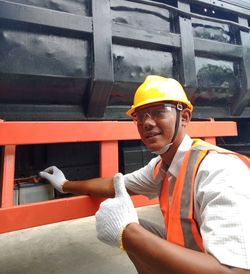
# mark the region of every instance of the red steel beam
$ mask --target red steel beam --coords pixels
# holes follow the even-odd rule
[[[118,141],[106,141],[100,143],[100,176],[103,177],[108,177],[112,176],[118,172],[119,166],[118,145]]]
[[[2,208],[0,208],[0,233],[46,224],[88,216],[95,214],[102,199],[95,199],[88,196],[81,196],[52,200],[44,202],[15,206],[13,208],[13,190],[15,159],[15,145],[28,144],[62,143],[69,142],[77,142],[100,141],[100,176],[113,176],[118,170],[118,140],[134,140],[141,139],[133,122],[98,122],[0,122],[0,145],[6,146],[4,158],[3,174],[2,179]],[[188,127],[187,130],[191,137],[200,137],[215,144],[215,136],[237,136],[237,128],[235,122],[222,122],[206,121],[204,122],[191,122]],[[142,196],[136,196],[131,198],[136,206],[140,206],[154,204],[159,201],[156,199],[150,201],[146,198]]]
[[[76,196],[78,197],[56,199],[44,202],[35,203],[0,209],[0,233],[3,233],[16,230],[52,223],[57,222],[89,216],[94,214],[98,208],[101,201],[101,199],[95,199],[88,196]]]
[[[133,140],[140,139],[136,126],[133,122],[104,121],[94,122],[55,122],[0,122],[0,145],[6,145],[35,144],[54,143],[77,142],[100,141],[123,140]],[[191,137],[204,137],[227,136],[237,136],[237,128],[235,122],[226,122],[202,121],[200,122],[192,122],[188,125],[187,130]]]
[[[15,161],[15,156],[16,146],[14,145],[6,145],[4,148],[3,168],[2,177],[2,181],[0,185],[2,186],[1,193],[2,197],[1,198],[1,207],[4,208],[13,206],[14,188],[14,181]]]
[[[77,197],[64,198],[29,204],[6,208],[0,208],[0,233],[4,233],[8,232],[52,223],[80,218],[94,215],[98,209],[100,204],[104,199],[99,198],[95,198],[88,196],[75,196]],[[132,197],[135,207],[156,204],[158,200],[157,199],[149,200],[145,197],[141,196]]]
[[[132,122],[108,122],[104,121],[94,122],[51,122],[4,122],[0,123],[0,144],[37,144],[52,143],[79,142],[100,141],[123,140],[140,139],[135,124]]]

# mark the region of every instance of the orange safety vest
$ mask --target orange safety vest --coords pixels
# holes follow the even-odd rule
[[[211,152],[236,155],[250,168],[250,159],[243,155],[214,146],[199,139],[195,139],[193,144],[190,150],[185,154],[179,174],[176,181],[172,197],[172,203],[169,207],[168,194],[168,180],[167,176],[164,177],[161,193],[159,198],[161,210],[163,215],[166,228],[166,239],[171,242],[190,249],[204,252],[204,249],[202,239],[197,222],[194,217],[194,183],[196,174],[200,164],[206,155]],[[163,161],[159,161],[155,167],[154,174],[156,175],[160,169],[161,163]]]

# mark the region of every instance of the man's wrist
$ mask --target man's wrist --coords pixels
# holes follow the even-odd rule
[[[122,247],[123,250],[127,251],[127,250],[129,243],[130,239],[136,234],[140,231],[138,230],[142,227],[137,223],[130,223],[121,231],[120,244],[120,248]]]
[[[65,185],[70,181],[66,180],[65,180],[61,186],[62,193],[69,193],[66,191],[67,187],[67,185],[65,189]]]

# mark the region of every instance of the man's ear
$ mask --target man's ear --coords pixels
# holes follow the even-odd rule
[[[183,109],[181,112],[181,116],[180,114],[181,118],[181,125],[185,127],[188,125],[191,120],[192,115],[191,111],[187,108]]]

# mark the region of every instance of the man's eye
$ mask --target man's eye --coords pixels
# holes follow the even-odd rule
[[[154,116],[158,117],[164,114],[165,114],[165,110],[163,109],[161,110],[155,110],[153,114],[152,112],[153,116]]]

